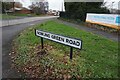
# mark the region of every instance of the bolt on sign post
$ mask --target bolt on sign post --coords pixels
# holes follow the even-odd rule
[[[46,32],[42,30],[35,30],[35,34],[36,36],[41,37],[41,46],[43,50],[44,46],[43,38],[53,41],[59,43],[69,46],[70,46],[70,58],[72,61],[73,48],[76,48],[81,50],[82,48],[82,41],[78,39],[67,37],[61,35],[55,34],[48,32]]]

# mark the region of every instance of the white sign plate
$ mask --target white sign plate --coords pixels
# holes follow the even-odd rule
[[[59,35],[58,35],[51,33],[40,30],[35,30],[35,32],[36,36],[37,36],[47,39],[57,42],[63,44],[76,48],[81,49],[82,47],[82,41],[80,40],[67,37]]]

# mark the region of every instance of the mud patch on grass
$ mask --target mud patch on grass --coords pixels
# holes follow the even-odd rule
[[[71,66],[75,67],[76,66],[76,62],[75,64],[73,59],[73,62],[70,62],[69,57],[69,56],[64,54],[60,54],[62,50],[57,50],[50,45],[44,45],[44,49],[41,49],[41,45],[35,45],[35,47],[32,47],[31,45],[30,49],[33,49],[29,51],[31,52],[26,54],[29,54],[29,58],[25,63],[19,64],[21,58],[18,58],[21,56],[17,54],[21,54],[16,52],[18,51],[16,50],[17,46],[14,46],[12,51],[11,53],[11,57],[13,62],[12,66],[18,70],[18,72],[22,72],[26,73],[28,79],[29,78],[34,78],[49,79],[67,79],[74,78],[74,76],[71,75],[71,72],[76,72],[76,69],[72,69],[68,68],[67,70],[67,66]],[[79,74],[78,76],[75,76],[75,78],[81,79],[80,78]],[[66,69],[65,67],[66,65]]]

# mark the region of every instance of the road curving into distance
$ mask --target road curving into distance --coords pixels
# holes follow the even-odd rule
[[[3,37],[0,36],[1,41],[2,39],[2,61],[0,60],[2,63],[2,65],[0,65],[0,68],[2,68],[2,78],[21,78],[21,73],[23,76],[23,73],[18,72],[15,70],[11,68],[11,59],[9,55],[10,52],[12,47],[12,42],[15,37],[23,30],[26,28],[31,27],[36,24],[39,24],[47,21],[50,20],[57,18],[58,17],[53,17],[47,16],[49,17],[43,17],[38,19],[38,17],[36,20],[30,21],[25,22],[21,24],[19,24],[8,26],[0,27],[1,30],[2,28],[2,34],[1,32],[2,36]]]

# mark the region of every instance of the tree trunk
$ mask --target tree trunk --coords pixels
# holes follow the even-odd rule
[[[13,13],[15,13],[15,5],[14,7],[15,3],[14,1],[13,4]]]

